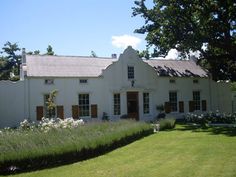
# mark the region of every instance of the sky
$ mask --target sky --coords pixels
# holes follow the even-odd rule
[[[145,50],[146,46],[145,38],[145,34],[137,34],[133,31],[144,24],[144,20],[140,16],[132,17],[132,7],[134,7],[134,0],[98,0],[59,0],[55,1],[51,0],[1,0],[0,3],[1,10],[0,11],[1,24],[0,31],[0,50],[7,41],[18,44],[20,48],[26,48],[26,51],[40,50],[41,54],[45,53],[48,45],[52,45],[55,54],[59,55],[82,56],[87,56],[91,55],[91,51],[95,52],[98,57],[109,57],[114,53],[118,55],[129,45],[138,50]],[[170,52],[175,56],[176,51]]]

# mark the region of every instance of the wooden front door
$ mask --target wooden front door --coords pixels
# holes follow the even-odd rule
[[[139,107],[138,96],[138,92],[127,92],[127,110],[128,118],[133,118],[131,119],[139,120]]]

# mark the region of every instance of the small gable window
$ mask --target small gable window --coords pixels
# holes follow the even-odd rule
[[[128,79],[134,79],[134,66],[128,66]]]
[[[81,79],[78,81],[82,84],[84,84],[88,83],[88,80],[87,79]]]
[[[176,83],[175,79],[171,79],[170,78],[169,83],[175,84],[173,83]]]
[[[44,83],[47,85],[51,85],[54,84],[54,80],[52,79],[45,79]]]

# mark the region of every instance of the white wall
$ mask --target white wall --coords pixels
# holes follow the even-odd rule
[[[22,81],[15,82],[7,81],[0,81],[0,128],[7,127],[14,127],[18,126],[21,121],[24,120],[25,116],[24,113],[26,109],[26,105],[24,104],[25,100],[24,86],[24,82]]]
[[[119,119],[122,114],[127,114],[127,92],[134,91],[139,92],[139,116],[140,120],[151,120],[159,114],[155,107],[168,101],[169,101],[169,91],[177,91],[178,102],[183,100],[185,113],[189,112],[189,101],[193,99],[192,91],[200,91],[201,100],[207,100],[207,111],[213,111],[218,110],[226,112],[232,112],[232,107],[231,92],[228,84],[224,83],[217,83],[207,78],[197,78],[199,81],[198,85],[192,82],[196,78],[188,77],[177,78],[163,77],[158,77],[156,71],[145,62],[138,58],[138,57],[134,50],[128,50],[124,51],[119,60],[115,62],[102,72],[102,75],[96,78],[88,78],[88,84],[81,84],[79,81],[80,78],[54,78],[54,84],[50,85],[46,85],[44,82],[45,78],[25,78],[25,80],[14,83],[1,81],[0,84],[0,126],[15,126],[25,118],[36,121],[36,106],[44,106],[44,94],[47,94],[56,89],[58,93],[56,97],[56,104],[64,106],[64,117],[72,117],[72,105],[78,105],[78,97],[79,93],[89,93],[90,97],[90,104],[98,104],[98,116],[101,120],[104,111],[106,112],[111,119],[115,120]],[[113,93],[120,93],[121,97],[121,115],[117,116],[113,115]],[[143,93],[148,92],[150,96],[150,113],[143,115]],[[127,77],[127,66],[134,66],[135,72],[135,82],[133,88],[131,85],[131,81]],[[182,115],[178,111],[174,113],[169,114],[178,117]],[[175,83],[170,83],[169,79],[175,79]]]

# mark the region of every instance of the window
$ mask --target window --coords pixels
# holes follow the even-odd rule
[[[193,98],[194,106],[194,110],[200,110],[200,91],[193,91]]]
[[[134,79],[134,66],[128,66],[128,79]]]
[[[51,85],[54,84],[54,80],[52,79],[45,79],[44,83],[47,85]]]
[[[84,117],[84,116],[88,116],[90,115],[89,111],[90,113],[89,106],[89,94],[79,94],[79,116]]]
[[[79,80],[81,84],[85,84],[89,82],[88,81],[87,79],[81,79]]]
[[[48,106],[49,106],[49,101],[50,95],[49,94],[45,94],[44,97],[44,117],[49,118],[54,118],[56,115],[56,111],[55,107],[52,107],[50,110]]]
[[[177,112],[177,92],[175,91],[171,91],[173,92],[169,92],[169,96],[170,108],[171,112]]]
[[[194,79],[193,82],[194,84],[198,84],[199,82],[199,80],[198,79]]]
[[[174,79],[170,79],[169,82],[171,83],[175,83],[176,81]]]
[[[114,111],[114,115],[120,115],[120,95],[121,94],[117,93],[113,95],[113,99],[114,107],[113,106]]]
[[[149,114],[149,93],[143,93],[143,113],[145,114]]]

